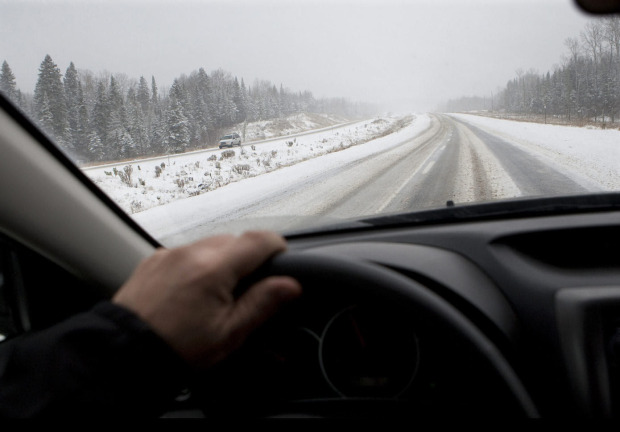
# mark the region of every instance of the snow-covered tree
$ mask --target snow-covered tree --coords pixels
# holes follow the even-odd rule
[[[39,69],[39,76],[35,87],[34,98],[34,105],[36,117],[57,142],[59,144],[69,150],[73,150],[69,136],[69,128],[67,110],[64,88],[60,71],[49,55],[46,55]],[[51,115],[51,118],[44,118]]]
[[[151,93],[151,102],[154,107],[155,107],[159,106],[159,98],[158,89],[154,76],[152,76]]]
[[[210,107],[210,96],[211,92],[210,87],[210,80],[203,68],[200,68],[196,75],[193,77],[191,85],[194,91],[190,93],[191,102],[192,116],[196,124],[194,131],[194,135],[193,139],[198,144],[205,144],[209,142],[210,137],[210,133],[214,126],[213,120]]]
[[[140,76],[136,97],[142,109],[143,113],[147,113],[150,108],[150,90],[147,83],[146,79],[142,76]]]
[[[103,144],[96,131],[92,129],[88,136],[88,142],[89,160],[94,161],[102,161],[106,159],[106,152]]]
[[[0,72],[0,91],[2,92],[12,100],[17,102],[18,98],[18,94],[15,77],[9,65],[5,59],[2,64]]]
[[[148,135],[147,124],[145,120],[145,115],[137,95],[132,89],[130,89],[127,96],[126,108],[127,114],[128,130],[132,138],[134,145],[134,153],[137,155],[147,155],[150,149],[150,145]]]
[[[127,127],[127,117],[123,97],[116,79],[112,76],[110,79],[107,98],[109,111],[108,110],[107,133],[106,132],[107,139],[106,144],[113,158],[123,158],[128,156],[128,149],[133,146],[128,138]]]
[[[108,159],[109,155],[106,144],[108,140],[108,126],[110,114],[110,109],[105,85],[103,82],[99,82],[97,86],[97,94],[90,121],[90,130],[95,132],[102,145],[105,149],[103,152],[103,157]]]
[[[183,152],[188,146],[191,138],[188,120],[184,113],[184,110],[181,102],[173,98],[166,117],[166,130],[164,138],[164,143],[167,151],[174,153]]]
[[[66,100],[69,134],[68,138],[77,154],[82,158],[88,159],[88,136],[87,132],[88,122],[86,107],[84,101],[82,89],[78,74],[72,61],[65,74],[64,81],[64,89]]]

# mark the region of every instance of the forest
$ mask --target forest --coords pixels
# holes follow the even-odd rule
[[[592,121],[606,126],[620,121],[620,15],[589,21],[578,37],[572,37],[565,40],[566,52],[561,61],[553,70],[542,74],[532,70],[517,69],[514,78],[507,82],[505,87],[485,97],[465,97],[449,101],[445,108],[449,112],[483,110],[524,117],[534,116],[545,121],[552,119],[574,124]]]
[[[230,73],[220,69],[207,74],[203,68],[175,79],[171,86],[161,92],[154,77],[133,79],[123,74],[95,73],[88,70],[78,69],[72,61],[63,75],[50,56],[46,55],[39,68],[34,94],[27,94],[18,88],[15,77],[8,63],[4,60],[0,72],[0,89],[28,115],[37,122],[48,135],[75,160],[82,164],[109,161],[114,161],[181,152],[215,145],[221,135],[232,128],[242,128],[246,122],[283,118],[296,113],[307,112],[330,114],[351,118],[367,115],[373,109],[369,105],[351,102],[343,98],[315,98],[310,91],[294,92],[265,80],[257,80],[250,86]]]

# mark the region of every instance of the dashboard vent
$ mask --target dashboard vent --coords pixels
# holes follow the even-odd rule
[[[519,253],[539,262],[562,269],[620,269],[620,254],[618,254],[618,246],[620,242],[620,227],[603,227],[533,232],[504,237],[494,242],[508,247]]]

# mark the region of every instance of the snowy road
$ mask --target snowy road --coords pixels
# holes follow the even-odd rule
[[[499,137],[486,132],[480,128],[471,125],[463,126],[469,129],[477,138],[484,142],[487,147],[501,163],[503,168],[519,190],[523,196],[553,195],[565,195],[585,193],[597,188],[586,188],[545,161]]]
[[[173,245],[216,232],[240,232],[249,228],[272,229],[283,232],[314,225],[385,212],[406,212],[445,206],[449,199],[457,204],[523,196],[562,195],[605,190],[600,185],[563,163],[561,158],[553,158],[548,151],[515,140],[466,116],[421,115],[407,128],[383,138],[339,152],[322,156],[251,179],[241,181],[205,195],[169,204],[134,215],[136,219],[166,245]]]

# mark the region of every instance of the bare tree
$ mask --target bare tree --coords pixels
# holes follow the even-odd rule
[[[601,21],[591,21],[586,24],[584,31],[580,34],[586,50],[591,53],[595,64],[597,64],[602,54],[604,35],[604,28]]]
[[[568,48],[570,57],[569,60],[576,64],[579,56],[580,54],[580,44],[578,39],[576,38],[567,38],[564,43],[567,48]]]
[[[609,17],[605,18],[603,22],[604,30],[604,37],[609,45],[611,55],[615,54],[615,58],[618,59],[620,58],[620,16],[616,15]]]

